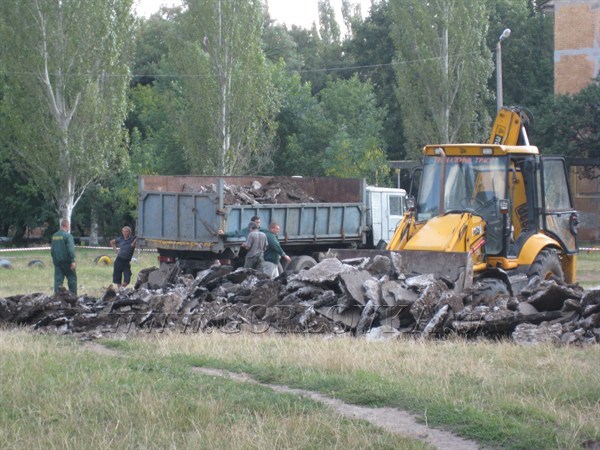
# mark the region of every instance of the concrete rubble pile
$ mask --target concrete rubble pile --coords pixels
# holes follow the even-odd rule
[[[225,184],[224,189],[225,194],[224,199],[224,204],[229,205],[281,204],[306,203],[322,203],[322,200],[311,196],[302,190],[300,187],[289,180],[281,179],[275,179],[263,184],[256,180],[249,184],[240,186],[231,184]],[[216,193],[217,189],[216,185],[212,184],[203,187],[199,190],[190,188],[189,192]]]
[[[361,335],[371,339],[396,337],[402,335],[441,338],[453,335],[493,338],[511,336],[514,341],[524,344],[551,342],[583,345],[600,343],[600,289],[585,291],[578,286],[534,279],[519,296],[480,297],[477,286],[459,292],[447,281],[426,274],[409,277],[396,272],[393,258],[379,255],[371,259],[365,258],[342,261],[332,258],[325,259],[312,268],[297,274],[285,273],[274,279],[253,270],[215,265],[194,277],[184,275],[173,285],[161,288],[147,284],[149,269],[141,270],[135,289],[119,290],[108,289],[102,298],[76,297],[66,292],[51,296],[36,294],[0,298],[0,322],[29,326],[35,329],[90,338],[137,331],[152,332],[170,330],[186,333],[237,332],[321,333]]]

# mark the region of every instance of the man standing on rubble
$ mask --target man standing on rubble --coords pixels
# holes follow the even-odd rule
[[[131,229],[128,225],[122,228],[122,237],[110,240],[110,244],[117,254],[114,264],[113,275],[113,282],[118,286],[125,287],[130,283],[132,274],[131,269],[131,260],[133,256],[136,244],[137,237],[131,235]]]
[[[77,295],[76,257],[73,237],[70,232],[70,221],[67,219],[62,219],[60,223],[60,228],[57,232],[53,234],[51,244],[51,254],[54,266],[54,294],[58,293],[63,284],[65,276],[67,278],[68,288],[71,293]]]
[[[259,230],[259,226],[254,222],[250,222],[249,227],[249,233],[246,241],[241,246],[247,249],[244,267],[247,268],[251,268],[259,271],[263,271],[264,253],[267,247],[267,238],[265,233]]]
[[[277,277],[281,272],[279,267],[280,259],[282,258],[288,263],[291,259],[283,250],[278,240],[278,235],[280,231],[279,223],[273,222],[269,226],[269,230],[265,232],[267,239],[268,247],[264,253],[264,271],[273,278]]]

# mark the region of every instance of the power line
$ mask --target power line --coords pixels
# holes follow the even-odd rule
[[[353,70],[358,70],[386,68],[440,60],[443,57],[431,57],[429,58],[421,58],[412,60],[396,61],[388,63],[361,65],[353,65],[341,67],[306,69],[286,69],[290,73],[297,73],[301,74],[308,73],[318,73],[339,72]],[[98,76],[116,78],[121,78],[125,77],[130,78],[142,77],[163,78],[211,78],[210,75],[172,73],[168,74],[146,73],[133,73],[128,75],[90,72],[84,72],[64,73],[59,74],[62,77],[83,77]],[[18,72],[6,71],[2,74],[12,76],[38,76],[39,74],[35,72]],[[451,55],[449,56],[453,58],[471,56],[480,52],[470,52]],[[50,73],[49,76],[59,76],[54,73]]]

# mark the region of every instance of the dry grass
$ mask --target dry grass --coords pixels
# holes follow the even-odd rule
[[[108,449],[221,448],[225,449],[338,448],[401,448],[422,449],[428,447],[421,443],[390,434],[361,421],[342,419],[321,405],[309,400],[286,394],[276,394],[264,387],[243,384],[223,378],[194,374],[190,365],[151,353],[136,353],[119,356],[86,350],[73,340],[30,334],[22,330],[0,330],[0,371],[3,377],[0,386],[0,441],[3,449],[48,448],[72,449],[93,448]]]
[[[495,445],[519,448],[577,448],[585,439],[600,439],[600,346],[585,348],[547,346],[525,347],[506,342],[468,342],[461,340],[434,342],[408,340],[379,342],[370,342],[353,338],[305,337],[266,335],[217,335],[194,335],[150,336],[132,343],[136,352],[148,352],[166,357],[173,354],[188,355],[191,364],[218,366],[232,370],[246,371],[265,381],[312,389],[357,403],[395,406],[410,409],[432,424],[451,427],[465,435]]]

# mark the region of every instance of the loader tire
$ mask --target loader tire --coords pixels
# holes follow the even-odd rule
[[[502,280],[495,278],[483,278],[474,285],[473,302],[475,305],[482,304],[487,304],[494,301],[499,296],[510,295],[508,287]]]
[[[307,270],[315,266],[317,263],[314,258],[306,255],[302,255],[300,256],[296,256],[291,258],[291,260],[288,264],[285,269],[287,271],[296,273],[305,270]]]
[[[531,265],[527,274],[528,278],[530,279],[537,276],[542,280],[547,280],[564,281],[564,276],[561,264],[555,249],[543,249],[538,255],[535,260]]]

